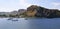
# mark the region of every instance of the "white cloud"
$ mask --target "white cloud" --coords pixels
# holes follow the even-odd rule
[[[0,12],[10,12],[14,10],[18,10],[14,8],[0,8]]]
[[[21,7],[22,9],[22,7],[25,8],[33,4],[28,3],[27,0],[20,0],[19,4]]]
[[[4,11],[10,12],[11,10],[7,8],[0,8],[0,12],[6,12]]]
[[[26,8],[30,6],[31,5],[39,5],[37,4],[31,4],[34,2],[30,3],[27,1],[29,0],[20,0],[19,4],[22,8]]]
[[[31,3],[27,1],[29,0],[9,0],[11,1],[7,0],[9,1],[4,1],[2,4],[0,1],[0,12],[9,12],[15,10],[21,9],[25,9],[31,5],[38,5],[39,4],[34,4],[36,3],[33,4],[33,1]],[[31,1],[31,0],[30,0],[30,1]]]
[[[53,2],[50,4],[52,4],[54,9],[60,9],[60,2]]]
[[[55,6],[59,6],[60,4],[60,3],[55,2],[51,3]]]

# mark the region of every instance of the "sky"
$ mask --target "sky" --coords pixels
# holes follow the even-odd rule
[[[59,9],[60,11],[60,0],[0,0],[0,12],[10,12],[16,10],[17,11],[19,9],[27,9],[27,7],[29,7],[31,5],[36,5],[40,6],[51,9]]]

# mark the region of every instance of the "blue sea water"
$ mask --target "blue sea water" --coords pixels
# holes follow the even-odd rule
[[[44,18],[28,18],[27,20],[24,18],[13,18],[12,20],[8,20],[8,18],[0,18],[0,29],[60,29],[60,18],[50,18],[52,19]],[[12,21],[14,20],[19,20],[17,21]]]

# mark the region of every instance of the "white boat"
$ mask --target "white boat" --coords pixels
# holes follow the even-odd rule
[[[25,18],[25,20],[28,20],[28,18]]]
[[[17,18],[13,18],[12,21],[18,21],[18,19]]]
[[[8,20],[12,20],[14,18],[8,18]]]

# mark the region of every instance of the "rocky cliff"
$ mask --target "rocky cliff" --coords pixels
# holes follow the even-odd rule
[[[56,16],[56,18],[60,17],[60,11],[57,9],[48,9],[40,6],[34,5],[31,6],[27,8],[27,12],[26,15],[31,17],[35,16],[33,17],[40,17],[51,18],[55,18]]]

